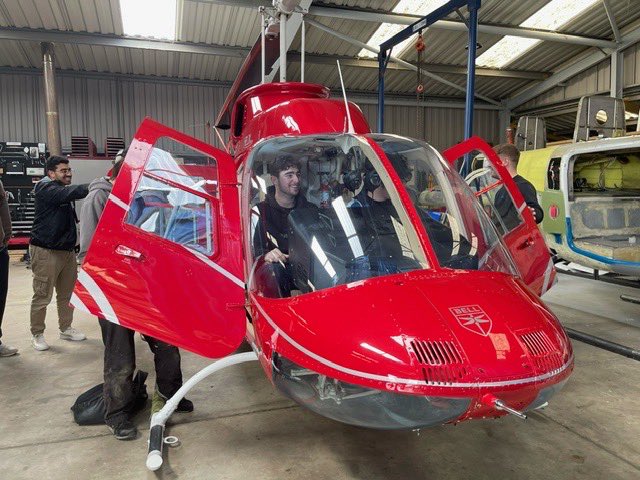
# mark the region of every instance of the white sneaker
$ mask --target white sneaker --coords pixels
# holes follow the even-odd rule
[[[65,330],[60,332],[60,338],[65,340],[76,341],[81,341],[86,339],[86,335],[75,328],[70,327]]]
[[[12,356],[18,353],[18,349],[13,347],[8,346],[0,343],[0,357],[7,357]]]
[[[32,340],[32,345],[35,350],[42,351],[47,350],[50,348],[46,341],[45,342],[44,335],[42,334],[36,334],[38,335],[33,335]]]

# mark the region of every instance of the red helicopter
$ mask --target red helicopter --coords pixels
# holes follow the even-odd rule
[[[241,93],[230,107],[232,155],[147,118],[140,124],[80,272],[72,301],[77,308],[209,358],[228,357],[245,338],[254,351],[215,362],[217,366],[186,383],[152,423],[149,468],[159,468],[164,422],[190,387],[215,369],[257,357],[267,377],[280,392],[312,411],[344,423],[378,429],[414,429],[475,418],[499,417],[508,413],[520,416],[545,404],[564,385],[573,368],[573,349],[559,321],[539,297],[553,284],[555,273],[546,245],[514,182],[491,148],[477,136],[441,154],[424,141],[372,132],[357,105],[330,98],[328,88],[309,83],[283,82],[258,85]],[[290,209],[280,238],[274,238],[266,225],[264,205],[273,200],[279,173],[271,168],[280,158],[294,175],[296,207]],[[470,188],[455,167],[457,158],[478,150],[485,155],[484,176]],[[510,202],[511,227],[499,229],[494,223],[503,202]],[[274,245],[287,252],[287,262],[269,262],[265,258]]]

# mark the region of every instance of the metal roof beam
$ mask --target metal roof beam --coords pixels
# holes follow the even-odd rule
[[[123,48],[133,48],[160,51],[168,51],[193,54],[222,56],[240,58],[245,58],[249,52],[248,48],[184,42],[174,42],[112,36],[108,35],[34,29],[0,28],[0,39],[37,42],[51,42],[60,44],[87,45],[92,45]],[[306,62],[316,64],[334,64],[337,57],[343,65],[362,68],[377,68],[379,64],[375,60],[361,59],[345,56],[337,56],[315,55],[306,53],[305,58]],[[542,72],[478,68],[476,73],[480,76],[534,80],[543,80],[548,77],[549,73]],[[466,67],[441,64],[423,64],[424,69],[436,73],[442,73],[466,75]],[[300,62],[300,52],[290,52],[290,60],[296,62]],[[392,65],[388,68],[400,70],[411,70],[399,65]]]
[[[371,46],[340,32],[330,28],[323,24],[310,19],[306,19],[305,22],[328,33],[348,42],[377,54],[379,50],[379,48]],[[428,71],[421,72],[426,76],[436,81],[466,94],[466,88]],[[389,60],[395,63],[402,65],[410,70],[417,71],[417,67],[415,65],[393,56],[388,56]],[[479,98],[491,104],[500,105],[500,102],[485,96],[475,93],[475,97]]]
[[[609,57],[609,55],[601,50],[594,50],[594,51],[575,63],[562,70],[555,73],[552,76],[519,94],[507,99],[506,106],[508,109],[512,110],[550,89],[595,65],[601,61]],[[621,51],[639,41],[640,41],[640,25],[638,25],[622,36],[618,51]]]
[[[611,40],[540,30],[519,27],[500,25],[478,24],[478,33],[501,35],[507,35],[549,41],[587,46],[594,46],[602,48],[617,48],[616,42]],[[317,6],[312,5],[309,10],[309,14],[343,19],[409,25],[423,17],[416,15],[404,15],[373,10],[356,8]],[[429,28],[441,29],[467,32],[467,27],[463,22],[448,20],[439,20]]]
[[[610,23],[614,37],[616,42],[620,42],[621,38],[620,34],[615,18],[614,13],[610,5],[609,0],[602,0],[603,5]]]
[[[328,64],[335,65],[335,61],[339,59],[342,66],[346,66],[360,68],[378,68],[378,62],[375,60],[355,58],[350,56],[326,55],[315,55],[306,53],[305,58],[305,62],[316,64]],[[507,70],[476,67],[476,76],[533,80],[541,81],[547,78],[552,74],[545,72],[513,70]],[[467,75],[467,70],[466,66],[460,66],[445,64],[422,63],[420,67],[424,70],[436,73],[463,75]],[[392,70],[409,71],[415,71],[399,64],[389,64],[387,68]],[[299,61],[301,55],[296,52],[291,52],[289,58],[293,61]]]
[[[611,40],[549,31],[502,25],[478,24],[478,32],[503,36],[507,35],[549,41],[613,49],[617,48],[616,42]],[[312,5],[307,12],[311,15],[345,19],[349,20],[408,25],[423,17],[419,15],[408,15],[379,10],[354,7],[322,5]],[[268,6],[272,4],[265,0],[188,0],[193,2],[225,5],[248,8],[257,8],[261,6]],[[467,31],[467,27],[463,22],[447,20],[441,20],[433,24],[430,28],[460,31]]]
[[[49,42],[62,44],[89,45],[124,48],[131,48],[197,54],[226,56],[230,57],[245,58],[250,49],[241,47],[221,46],[199,43],[176,42],[109,35],[36,29],[0,27],[0,40],[11,40],[37,42]]]

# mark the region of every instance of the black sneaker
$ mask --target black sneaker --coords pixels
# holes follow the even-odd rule
[[[193,402],[185,398],[183,398],[179,403],[176,409],[176,412],[183,413],[188,413],[193,412],[194,408]]]
[[[109,428],[114,435],[116,439],[121,440],[132,440],[136,438],[137,434],[137,428],[131,421],[127,419],[122,421],[114,426],[108,425]]]

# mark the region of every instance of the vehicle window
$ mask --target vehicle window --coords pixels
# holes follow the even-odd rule
[[[496,228],[500,235],[504,235],[524,223],[524,221],[508,189],[501,183],[499,175],[489,160],[485,158],[481,169],[471,172],[466,179],[467,183],[474,192],[479,193],[478,198],[484,210]]]
[[[547,171],[547,188],[553,190],[560,190],[560,174],[559,176],[561,159],[559,158],[553,158],[549,163]]]
[[[252,288],[268,297],[284,297],[311,292],[377,276],[394,274],[427,267],[427,262],[415,232],[378,158],[368,143],[349,135],[332,135],[274,139],[264,143],[256,149],[249,160],[246,190],[250,191],[248,237],[253,259]]]
[[[491,223],[492,216],[504,232],[504,221],[496,207],[502,195],[506,194],[504,201],[512,201],[507,191],[489,190],[478,200],[455,169],[448,164],[434,148],[424,142],[390,135],[371,134],[371,138],[381,147],[401,181],[421,220],[440,265],[452,269],[474,269],[500,271],[515,275],[517,272],[511,258]],[[479,190],[496,183],[498,179],[497,173],[486,165],[482,169],[475,188]]]
[[[199,252],[211,255],[215,250],[215,219],[212,204],[217,195],[217,172],[215,160],[169,139],[163,138],[162,142],[164,147],[173,147],[173,153],[157,147],[153,148],[145,166],[142,177],[137,186],[125,222],[144,231]]]

